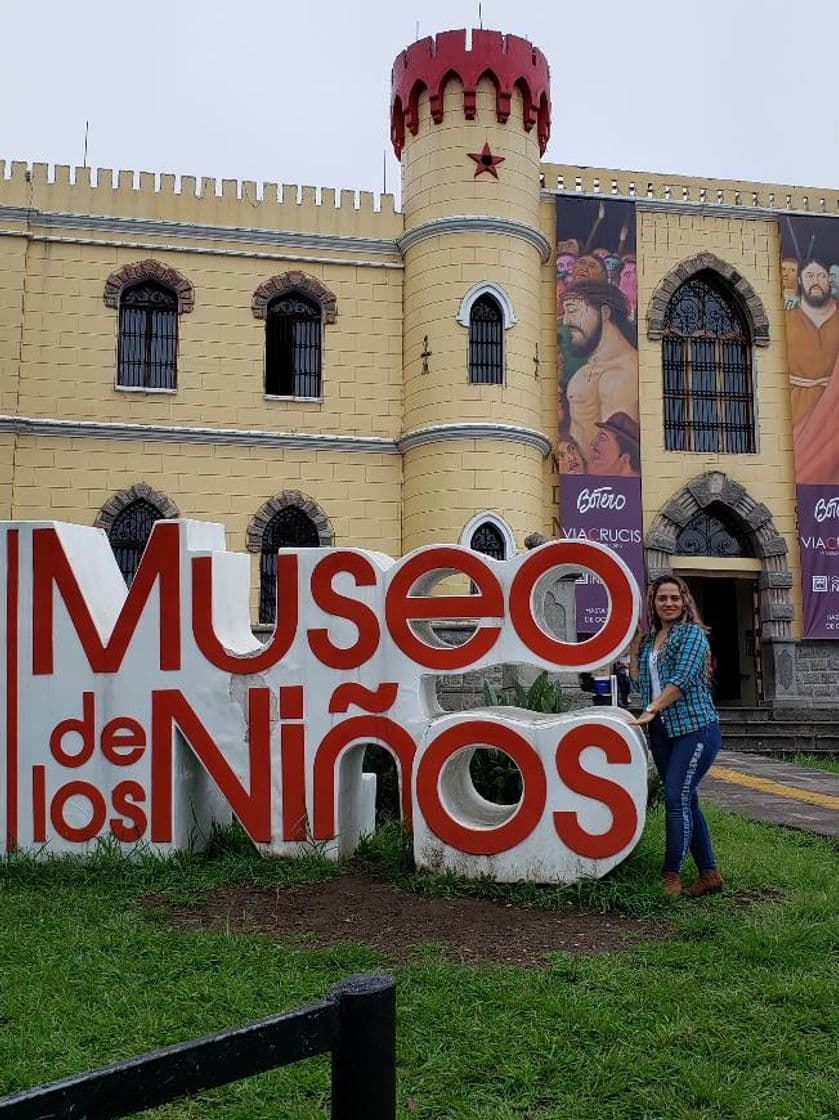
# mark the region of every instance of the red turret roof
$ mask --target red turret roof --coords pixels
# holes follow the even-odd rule
[[[503,124],[510,117],[512,91],[518,86],[524,101],[523,126],[528,132],[536,125],[541,155],[545,152],[550,133],[550,88],[548,63],[544,55],[526,39],[494,31],[472,30],[471,50],[466,48],[466,33],[463,29],[443,32],[414,43],[398,56],[392,69],[391,114],[391,138],[397,158],[401,158],[406,128],[415,136],[418,129],[418,100],[423,89],[427,90],[432,118],[436,124],[443,120],[443,90],[450,77],[458,77],[463,87],[463,111],[468,120],[474,119],[476,110],[476,90],[480,77],[489,76],[496,86],[497,119]]]

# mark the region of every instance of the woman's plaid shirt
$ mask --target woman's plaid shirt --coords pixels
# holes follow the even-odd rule
[[[707,684],[707,667],[709,655],[709,647],[705,631],[695,623],[676,623],[671,627],[667,638],[658,655],[658,672],[662,688],[669,683],[676,686],[684,695],[659,713],[669,738],[674,738],[699,729],[719,719]],[[652,697],[649,657],[653,644],[651,637],[646,637],[641,644],[639,652],[639,679],[635,683],[644,707],[651,703]]]

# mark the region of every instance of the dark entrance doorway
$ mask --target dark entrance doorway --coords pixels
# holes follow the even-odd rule
[[[714,679],[713,688],[716,704],[723,706],[752,706],[757,704],[761,697],[759,650],[756,636],[758,632],[755,615],[756,603],[756,581],[751,578],[684,575],[704,622],[711,630],[709,637],[714,665]]]

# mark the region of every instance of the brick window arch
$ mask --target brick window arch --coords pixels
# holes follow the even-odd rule
[[[321,364],[322,358],[322,314],[320,306],[314,301],[296,292],[291,292],[271,300],[267,308],[265,335],[265,394],[271,396],[284,396],[308,398],[319,398],[322,390]]]
[[[276,560],[277,549],[284,547],[330,547],[334,542],[334,530],[324,511],[312,499],[297,491],[287,491],[268,500],[253,517],[247,531],[247,549],[260,555],[260,587],[258,620],[260,624],[269,624],[275,621],[277,606]]]
[[[252,311],[255,318],[265,321],[265,393],[269,396],[319,398],[322,393],[322,361],[323,325],[335,323],[337,315],[337,298],[320,281],[299,271],[291,271],[273,277],[259,286],[252,297]]]
[[[685,280],[674,292],[667,303],[662,323],[662,361],[664,416],[664,441],[666,449],[691,452],[752,453],[756,450],[755,412],[751,329],[740,298],[728,282],[710,269],[703,269]]]
[[[175,270],[151,259],[127,265],[110,275],[106,283],[103,297],[105,305],[119,311],[116,386],[125,389],[154,390],[175,390],[177,381],[177,349],[179,316],[192,310],[194,303],[194,290],[188,280]]]
[[[154,525],[158,520],[180,516],[178,509],[167,496],[144,483],[140,483],[116,494],[105,504],[96,519],[95,526],[104,530],[107,535],[116,559],[127,585],[131,585],[144,550]]]

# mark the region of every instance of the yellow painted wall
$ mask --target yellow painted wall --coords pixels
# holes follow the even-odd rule
[[[522,98],[518,88],[512,92],[510,118],[503,124],[497,121],[495,85],[489,78],[481,79],[477,86],[475,118],[470,121],[464,117],[462,83],[453,77],[445,87],[443,120],[436,125],[431,118],[427,93],[420,94],[417,136],[408,132],[401,159],[403,184],[402,199],[406,229],[443,216],[474,214],[509,217],[538,226],[540,161],[536,128],[524,131]],[[497,168],[498,179],[487,173],[475,176],[476,165],[467,154],[480,152],[487,141],[493,153],[505,159]]]
[[[0,238],[0,414],[11,414],[17,412],[18,382],[22,336],[22,325],[25,302],[26,255],[27,242],[20,238]]]
[[[287,489],[298,490],[314,500],[330,518],[338,545],[378,548],[396,557],[401,554],[400,504],[401,458],[396,454],[351,453],[177,443],[19,436],[12,516],[17,519],[49,518],[90,525],[101,508],[114,493],[142,481],[169,496],[183,517],[224,523],[230,550],[246,552],[246,532],[249,521],[267,499]],[[0,465],[4,449],[0,442]]]
[[[401,426],[401,271],[359,267],[312,265],[188,253],[139,253],[134,249],[36,242],[30,246],[25,319],[22,335],[23,372],[17,405],[20,415],[140,423],[372,434],[395,437]],[[186,277],[195,288],[195,310],[178,316],[178,386],[176,394],[115,389],[118,312],[104,305],[103,291],[110,272],[150,256]],[[254,318],[250,302],[257,287],[271,276],[299,268],[323,283],[337,295],[337,322],[324,325],[322,403],[264,399],[264,322]]]
[[[534,360],[540,338],[540,280],[545,269],[536,246],[511,236],[464,228],[419,242],[405,249],[404,310],[404,427],[407,432],[432,425],[465,422],[504,423],[541,431],[542,415],[541,386]],[[467,121],[462,112],[462,85],[453,78],[446,87],[443,122],[433,123],[426,93],[419,99],[419,125],[416,137],[408,135],[403,156],[403,200],[406,232],[437,218],[470,215],[504,218],[538,231],[539,209],[539,155],[536,131],[523,131],[521,95],[516,90],[507,124],[498,123],[495,87],[488,78],[478,83],[475,120]],[[466,522],[477,513],[489,508],[509,521],[520,546],[525,535],[544,526],[543,461],[538,449],[493,440],[471,441],[456,440],[418,447],[405,454],[403,502],[403,547],[407,549],[438,540],[457,540]],[[468,377],[468,328],[457,321],[461,302],[473,286],[486,281],[499,284],[509,297],[517,321],[504,332],[504,385],[470,385]],[[498,179],[487,173],[475,176],[476,165],[468,153],[479,153],[485,143],[505,162],[498,165]],[[431,355],[425,373],[421,356],[426,338]]]
[[[520,549],[527,534],[539,529],[543,521],[542,458],[539,449],[498,440],[466,440],[449,441],[415,447],[404,455],[404,487],[403,542],[405,550],[427,544],[458,541],[465,525],[475,514],[488,510],[497,513],[509,523]]]
[[[745,487],[752,498],[767,505],[777,528],[789,545],[789,566],[793,574],[794,636],[800,636],[801,608],[796,520],[794,468],[783,314],[779,277],[779,240],[777,224],[770,220],[764,221],[663,212],[640,211],[638,217],[639,343],[641,442],[644,463],[643,484],[644,525],[646,531],[662,506],[693,478],[709,470],[721,470]],[[758,444],[756,453],[734,455],[674,452],[664,450],[661,360],[661,342],[646,338],[646,316],[649,302],[659,281],[679,264],[705,250],[731,265],[748,280],[763,303],[769,318],[771,345],[753,349],[757,395]]]
[[[535,248],[513,239],[464,231],[421,242],[400,253],[368,254],[356,243],[313,249],[293,245],[292,233],[392,239],[434,217],[473,213],[519,220],[555,241],[554,197],[538,193],[539,173],[545,187],[637,198],[641,393],[645,528],[684,482],[709,469],[722,469],[767,506],[789,545],[798,632],[800,611],[791,438],[776,221],[748,217],[750,206],[838,213],[839,191],[539,164],[536,135],[523,132],[518,93],[507,124],[498,125],[492,83],[480,83],[476,121],[463,118],[459,82],[447,87],[444,120],[435,126],[421,98],[419,134],[408,138],[403,156],[405,217],[386,198],[377,212],[371,196],[324,191],[320,203],[313,188],[277,187],[228,183],[182,181],[176,193],[173,176],[139,176],[102,174],[96,187],[85,171],[70,185],[68,169],[57,168],[51,184],[44,165],[13,165],[9,180],[0,176],[0,205],[29,208],[29,218],[4,216],[3,228],[28,236],[0,236],[0,413],[53,418],[373,435],[391,438],[424,425],[472,420],[517,424],[553,435],[556,417],[556,330],[553,261],[543,265]],[[485,507],[509,519],[519,540],[536,528],[549,533],[556,507],[555,478],[535,449],[500,442],[454,441],[415,448],[400,456],[19,436],[14,502],[11,497],[14,436],[0,432],[0,513],[41,517],[49,494],[57,515],[90,522],[111,493],[143,480],[169,494],[186,514],[223,518],[238,548],[248,519],[265,499],[290,487],[314,497],[332,520],[340,543],[372,544],[393,552],[435,539],[456,540],[466,520]],[[733,265],[754,287],[769,313],[771,346],[755,350],[760,447],[754,456],[700,455],[663,451],[660,344],[645,338],[646,308],[655,286],[678,262],[707,250]],[[125,393],[114,389],[117,316],[101,299],[105,281],[115,268],[151,256],[186,276],[195,287],[195,311],[179,318],[179,384],[177,394]],[[324,327],[323,403],[263,399],[264,326],[250,311],[251,294],[266,278],[293,269],[315,276],[338,296],[338,322]],[[467,385],[467,330],[455,321],[460,301],[473,283],[495,278],[510,294],[518,321],[506,334],[506,384],[501,387]],[[255,246],[231,235],[223,241],[143,232],[141,249],[105,243],[140,239],[124,230],[79,229],[40,222],[40,212],[149,218],[273,231],[269,242]],[[497,181],[485,174],[476,179],[468,151],[479,151],[486,139],[504,159]],[[420,352],[426,335],[432,353],[424,375]],[[647,199],[670,203],[671,209],[643,210]],[[322,257],[317,263],[294,260],[295,254]],[[367,265],[337,263],[362,258]]]

